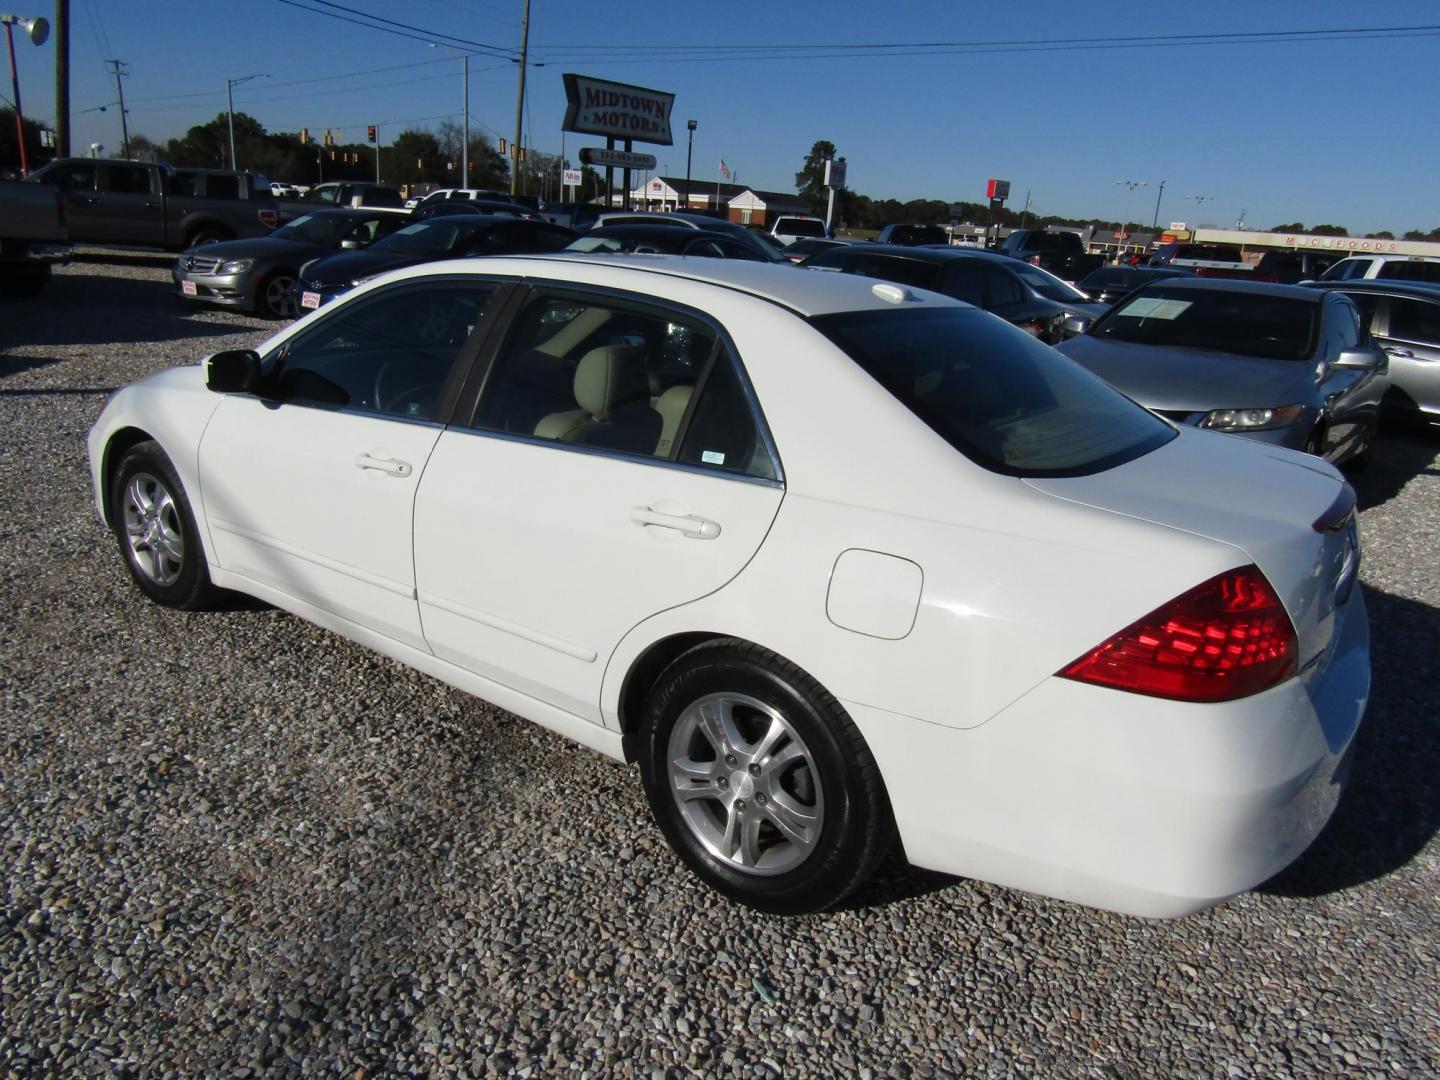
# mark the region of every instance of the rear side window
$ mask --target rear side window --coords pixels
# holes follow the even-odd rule
[[[1440,343],[1440,304],[1406,298],[1392,297],[1390,304],[1390,337],[1420,343],[1435,344]]]
[[[993,471],[1022,476],[1074,476],[1098,472],[1137,458],[1176,437],[1172,427],[1052,349],[1019,330],[973,309],[948,308],[925,310],[865,311],[815,317],[811,322],[925,424],[972,461]]]
[[[1389,279],[1408,280],[1431,282],[1440,282],[1440,262],[1408,261],[1388,261],[1380,267],[1377,277]]]
[[[231,175],[208,174],[206,178],[206,196],[215,198],[238,199],[240,191],[239,177]]]
[[[109,169],[109,189],[110,193],[139,194],[150,194],[150,172],[141,166],[112,165]]]

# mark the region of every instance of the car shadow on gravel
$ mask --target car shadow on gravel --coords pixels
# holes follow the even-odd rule
[[[1398,495],[1408,482],[1418,475],[1437,475],[1435,463],[1440,451],[1440,428],[1391,422],[1369,455],[1369,461],[1363,469],[1346,468],[1346,476],[1356,490],[1358,506],[1362,512],[1383,504]]]
[[[74,253],[72,264],[95,264],[105,266],[124,266],[144,268],[167,269],[175,262],[176,255],[172,253],[95,250],[86,250]]]
[[[42,295],[0,329],[0,349],[38,345],[47,346],[135,344],[232,335],[254,336],[269,326],[250,319],[211,318],[211,313],[182,305],[168,280],[67,273],[54,276]]]
[[[1431,660],[1440,653],[1440,608],[1368,588],[1364,591],[1371,621],[1372,696],[1356,741],[1350,784],[1329,824],[1298,861],[1255,891],[1279,896],[1308,897],[1325,895],[1380,878],[1408,864],[1440,830],[1440,689]]]

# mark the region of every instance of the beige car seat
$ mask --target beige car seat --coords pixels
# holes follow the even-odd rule
[[[534,430],[534,436],[581,445],[589,445],[646,454],[655,453],[663,426],[661,414],[651,406],[643,349],[637,346],[611,345],[593,349],[582,357],[574,375],[573,392],[578,408],[547,415],[538,422]]]

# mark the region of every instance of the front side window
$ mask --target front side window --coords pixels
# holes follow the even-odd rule
[[[926,425],[957,450],[986,469],[1020,476],[1063,476],[1092,474],[1137,458],[1176,437],[1172,427],[1052,349],[1016,329],[975,310],[957,307],[925,310],[871,310],[815,317],[812,323]]]
[[[323,186],[315,189],[309,196],[310,200],[331,204],[336,204],[339,198],[340,190],[338,186]]]
[[[1321,280],[1352,280],[1364,278],[1372,263],[1372,259],[1346,258],[1338,262],[1324,273]]]
[[[445,383],[465,347],[483,331],[483,320],[497,286],[487,282],[429,282],[422,286],[391,289],[343,305],[299,338],[266,359],[261,395],[280,402],[329,409],[347,409],[417,420],[439,420],[436,410]]]
[[[1390,337],[1414,342],[1434,345],[1440,342],[1440,303],[1397,297],[1393,297],[1390,302]]]
[[[525,306],[488,376],[471,426],[479,429],[668,460],[769,479],[776,477],[773,462],[741,387],[734,361],[713,326],[686,314],[617,299],[541,293]]]
[[[96,168],[93,163],[83,162],[72,162],[48,171],[40,178],[42,182],[53,185],[62,192],[84,192],[96,190]]]
[[[1008,271],[986,266],[984,272],[988,302],[987,307],[997,308],[1012,304],[1020,303],[1024,298],[1020,285]]]

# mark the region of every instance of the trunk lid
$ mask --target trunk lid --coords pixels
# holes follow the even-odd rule
[[[1337,611],[1348,599],[1359,567],[1353,493],[1339,472],[1322,459],[1213,432],[1182,429],[1176,439],[1143,457],[1102,473],[1076,478],[1038,478],[1025,480],[1031,487],[1055,497],[1206,537],[1236,547],[1260,568],[1283,601],[1294,624],[1299,644],[1298,668],[1306,681],[1322,670],[1337,627]]]

